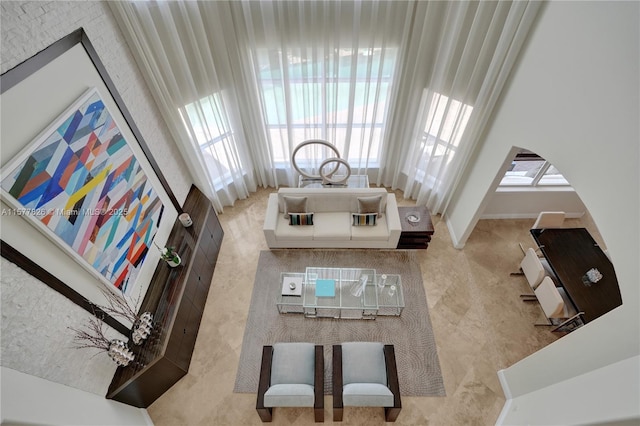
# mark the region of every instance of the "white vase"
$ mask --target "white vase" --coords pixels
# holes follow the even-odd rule
[[[175,260],[167,260],[168,265],[171,267],[175,267],[181,264],[181,259],[180,257],[176,252],[175,256]]]
[[[119,366],[127,366],[135,357],[134,353],[128,348],[127,344],[123,340],[115,339],[111,340],[108,352],[109,357]]]
[[[142,343],[150,335],[153,328],[153,314],[149,312],[144,312],[139,318],[133,325],[132,330],[132,340],[134,344],[138,345]]]

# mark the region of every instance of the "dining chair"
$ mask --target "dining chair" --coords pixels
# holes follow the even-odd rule
[[[562,287],[557,287],[549,277],[545,277],[535,290],[535,295],[547,319],[547,323],[535,323],[536,326],[556,326],[552,331],[569,331],[564,329],[568,324],[573,323],[578,326],[581,325],[581,312],[578,312]],[[578,328],[572,326],[571,328]]]
[[[511,273],[511,275],[524,275],[526,278],[532,290],[536,290],[545,277],[549,277],[554,275],[546,259],[540,259],[532,248],[529,248],[525,251],[525,255],[520,264],[520,271]],[[519,295],[526,301],[536,300],[535,294],[530,293]]]
[[[566,214],[562,211],[543,211],[539,213],[539,214],[531,229],[559,228],[562,228]]]
[[[541,211],[538,216],[536,220],[533,225],[530,229],[560,228],[563,226],[564,221],[566,214],[562,211]],[[524,255],[525,251],[523,244],[519,243],[520,248]],[[538,257],[542,257],[542,253],[538,253]]]

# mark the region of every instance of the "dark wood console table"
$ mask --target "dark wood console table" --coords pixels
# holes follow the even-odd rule
[[[193,221],[193,226],[185,228],[176,219],[166,245],[175,247],[182,260],[181,266],[172,268],[160,259],[139,312],[149,311],[153,313],[155,327],[151,336],[140,346],[130,345],[136,355],[135,361],[126,367],[118,367],[110,386],[106,397],[134,406],[146,408],[188,372],[193,350],[224,232],[209,200],[193,185],[182,208],[189,213]]]
[[[434,229],[430,213],[426,206],[414,206],[408,207],[402,206],[398,208],[401,224],[401,234],[397,248],[400,249],[427,249],[432,236],[434,233]],[[411,222],[407,219],[410,215],[415,215],[421,219],[417,222]]]

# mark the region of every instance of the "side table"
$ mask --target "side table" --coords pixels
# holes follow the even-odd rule
[[[414,206],[408,207],[402,206],[398,208],[401,224],[401,234],[397,248],[400,249],[427,249],[432,236],[434,232],[434,229],[430,213],[426,206]],[[408,220],[412,217],[420,218],[417,222]]]

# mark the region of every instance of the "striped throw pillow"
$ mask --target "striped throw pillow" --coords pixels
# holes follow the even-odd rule
[[[313,217],[314,213],[289,213],[289,225],[313,225]]]
[[[377,213],[359,214],[353,213],[352,216],[353,219],[352,224],[354,226],[375,226],[378,214]]]

